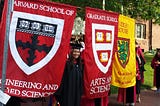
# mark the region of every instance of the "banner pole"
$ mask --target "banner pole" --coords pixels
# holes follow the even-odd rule
[[[2,80],[0,81],[2,81],[1,85],[1,89],[4,93],[5,89],[6,74],[7,61],[8,51],[8,44],[9,38],[10,24],[10,19],[12,8],[12,6],[14,2],[14,0],[8,0],[8,2],[7,7],[8,5],[6,15],[7,15],[6,24],[6,28],[5,33],[6,31],[5,35],[4,46],[3,52],[3,56],[2,71]],[[0,105],[0,106],[4,106],[1,102]]]
[[[102,7],[104,11],[105,9],[105,0],[103,0],[103,2]]]
[[[121,10],[122,16],[124,11],[123,5],[123,2],[122,1]]]

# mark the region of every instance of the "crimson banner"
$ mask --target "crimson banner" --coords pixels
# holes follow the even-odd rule
[[[118,14],[101,10],[90,8],[86,8],[86,13],[85,22],[86,20],[85,29],[85,42],[84,61],[84,65],[85,63],[84,70],[84,79],[85,95],[89,98],[96,98],[100,97],[107,96],[109,89],[110,91],[111,73],[111,66],[113,54],[115,52],[114,48],[116,47],[116,42],[118,30]]]
[[[14,0],[14,10],[12,14],[10,26],[9,43],[8,59],[7,63],[6,80],[6,93],[13,96],[33,98],[44,97],[54,93],[58,88],[60,84],[67,56],[69,45],[74,19],[76,15],[76,7],[66,5],[57,3],[43,1],[41,0]],[[4,42],[5,28],[5,22],[6,18],[3,18],[1,25],[3,30],[0,31],[1,35],[1,42]],[[1,62],[2,63],[3,52],[1,50],[0,54]],[[3,48],[3,43],[1,43],[0,47]],[[1,64],[0,69],[3,69]],[[3,5],[6,6],[8,5]]]

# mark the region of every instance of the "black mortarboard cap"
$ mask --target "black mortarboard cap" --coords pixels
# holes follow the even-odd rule
[[[160,51],[160,48],[155,49],[158,51]]]
[[[77,42],[74,42],[70,43],[70,44],[73,50],[74,49],[80,49],[84,47],[79,43]]]

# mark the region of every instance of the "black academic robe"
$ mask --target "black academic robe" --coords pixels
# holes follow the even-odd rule
[[[83,83],[82,78],[82,70],[81,70],[79,65],[78,64],[74,64],[69,61],[66,62],[66,63],[64,72],[60,87],[54,95],[55,95],[56,99],[60,102],[60,106],[80,106],[80,102],[82,93],[82,90],[83,86],[82,88]]]
[[[21,106],[22,99],[21,101],[21,99],[17,97],[11,96],[11,97],[5,106]]]

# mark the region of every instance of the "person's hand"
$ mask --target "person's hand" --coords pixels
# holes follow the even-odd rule
[[[139,70],[137,70],[136,75],[136,77],[139,76],[139,72],[140,74]]]
[[[158,61],[155,62],[156,65],[160,64],[160,62]]]
[[[141,67],[142,67],[142,64],[138,65]]]

